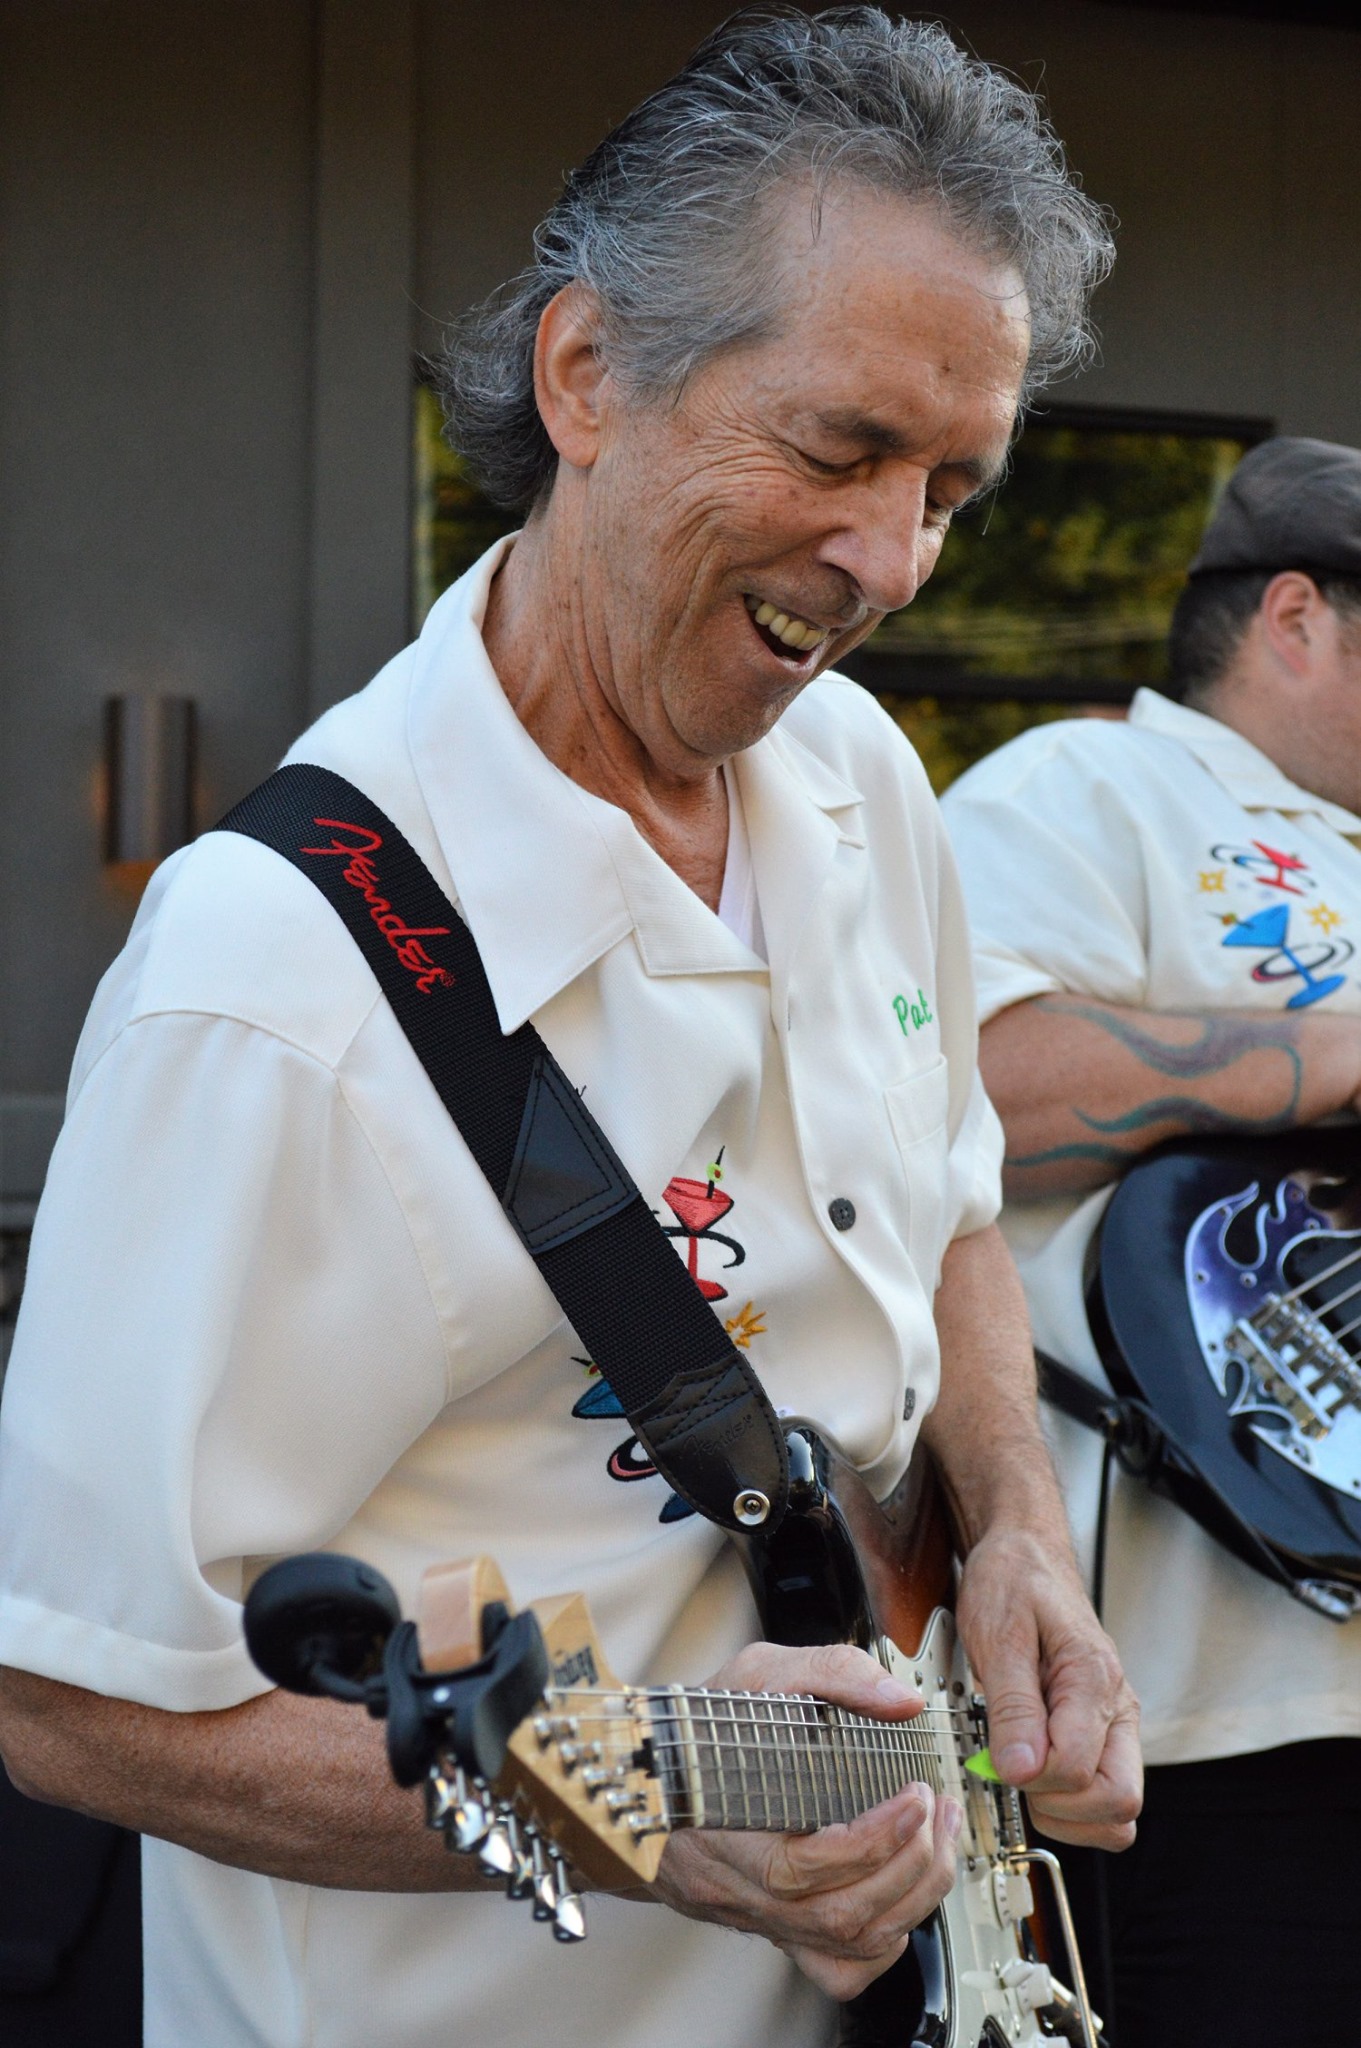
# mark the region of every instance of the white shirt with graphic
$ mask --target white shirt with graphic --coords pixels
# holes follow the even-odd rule
[[[1118,1005],[1152,1009],[1361,1011],[1361,819],[1296,787],[1259,749],[1218,721],[1141,689],[1126,721],[1091,719],[1036,727],[971,769],[947,794],[943,806],[968,898],[982,1018],[1032,996],[1066,990]],[[1119,1476],[1113,1486],[1105,1613],[1142,1704],[1146,1756],[1160,1764],[1254,1751],[1308,1738],[1361,1733],[1361,1619],[1342,1628],[1313,1614],[1216,1545],[1187,1516]],[[1022,1270],[1038,1345],[1105,1385],[1083,1308],[1084,1255],[1110,1190],[1089,1196],[1008,1203],[1002,1223]],[[1090,1566],[1101,1452],[1094,1436],[1055,1415],[1049,1420],[1076,1534]]]
[[[306,877],[252,840],[212,833],[162,868],[87,1021],[41,1213],[0,1422],[0,1661],[172,1711],[227,1708],[267,1689],[241,1643],[240,1598],[271,1558],[326,1545],[373,1561],[409,1602],[431,1561],[488,1552],[519,1599],[583,1590],[621,1678],[702,1681],[757,1625],[735,1552],[657,1477],[466,1151],[340,920]],[[650,848],[627,816],[558,773],[518,723],[489,665],[479,631],[498,546],[434,607],[420,639],[292,750],[355,780],[398,824],[469,919],[505,1031],[531,1017],[603,1125],[704,1292],[780,1407],[813,1418],[884,1491],[902,1471],[939,1381],[931,1301],[949,1240],[989,1223],[999,1207],[1000,1130],[977,1081],[974,1001],[962,901],[937,810],[916,757],[863,690],[834,678],[818,682],[732,769],[735,891],[749,843],[749,931],[730,930]],[[816,2047],[834,2034],[831,2008],[772,1946],[654,1908],[598,1898],[585,1947],[567,1951],[499,1896],[360,1895],[282,1883],[151,1841],[145,1848],[147,2048],[427,2048],[453,2041],[523,2048]]]

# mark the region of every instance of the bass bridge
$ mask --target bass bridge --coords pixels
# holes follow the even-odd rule
[[[1323,1484],[1352,1498],[1361,1496],[1361,1366],[1356,1347],[1361,1324],[1361,1232],[1335,1230],[1298,1180],[1287,1176],[1265,1197],[1258,1182],[1212,1204],[1198,1215],[1186,1241],[1185,1272],[1188,1303],[1204,1363],[1233,1416],[1243,1416],[1254,1438]],[[1256,1258],[1237,1258],[1229,1249],[1230,1233],[1254,1235]]]

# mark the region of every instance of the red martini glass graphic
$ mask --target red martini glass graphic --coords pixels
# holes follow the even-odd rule
[[[1300,976],[1306,985],[1287,1000],[1285,1007],[1290,1010],[1301,1009],[1323,999],[1343,986],[1347,978],[1344,974],[1320,975],[1316,970],[1339,957],[1339,948],[1325,943],[1322,954],[1311,968],[1287,942],[1289,906],[1275,904],[1232,926],[1221,942],[1226,946],[1265,949],[1270,956],[1253,969],[1253,978],[1260,982],[1271,982]],[[1285,968],[1275,964],[1279,959],[1289,963]]]
[[[706,1300],[715,1301],[726,1298],[728,1290],[719,1283],[701,1276],[698,1269],[698,1249],[701,1239],[711,1239],[739,1255],[730,1263],[741,1263],[740,1248],[731,1240],[716,1233],[715,1227],[733,1206],[733,1199],[713,1182],[677,1176],[671,1180],[664,1191],[663,1198],[681,1226],[679,1230],[668,1229],[667,1235],[686,1237],[687,1269]]]

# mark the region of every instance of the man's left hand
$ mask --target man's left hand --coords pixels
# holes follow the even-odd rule
[[[970,1549],[961,1580],[957,1614],[964,1643],[987,1700],[991,1754],[1002,1778],[1025,1791],[1033,1821],[1045,1834],[1071,1844],[1119,1851],[1132,1843],[1143,1796],[1137,1701],[1125,1678],[1114,1645],[1099,1624],[1070,1557],[1026,1529],[993,1526]]]

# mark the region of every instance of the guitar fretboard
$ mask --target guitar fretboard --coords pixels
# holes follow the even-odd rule
[[[917,1781],[939,1792],[955,1781],[961,1750],[979,1746],[965,1736],[966,1710],[956,1706],[929,1708],[910,1722],[885,1724],[808,1697],[718,1692],[677,1688],[650,1692],[653,1750],[672,1825],[794,1832],[852,1820]]]

